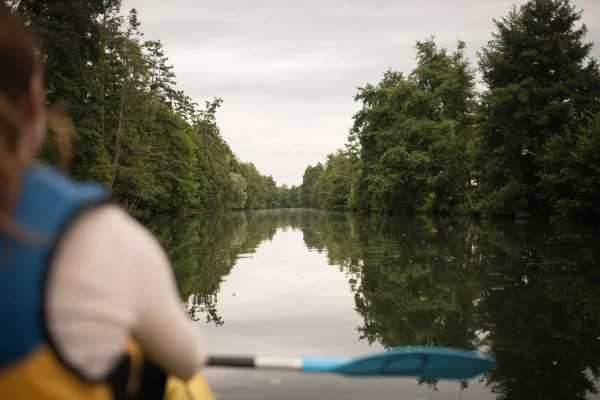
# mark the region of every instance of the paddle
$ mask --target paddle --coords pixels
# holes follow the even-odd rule
[[[292,370],[304,372],[325,373],[334,373],[352,376],[388,376],[417,377],[431,379],[444,379],[463,380],[472,378],[485,372],[495,361],[495,357],[478,354],[470,351],[440,347],[400,347],[388,351],[368,355],[356,358],[317,356],[308,356],[297,358],[219,356],[211,356],[208,360],[208,366],[269,369]]]

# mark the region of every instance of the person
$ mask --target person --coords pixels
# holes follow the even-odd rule
[[[93,182],[77,183],[55,168],[35,161],[46,139],[45,126],[54,120],[53,132],[61,133],[62,154],[67,156],[68,144],[55,113],[45,107],[42,59],[34,37],[25,24],[0,2],[0,321],[0,398],[73,399],[172,398],[191,396],[211,398],[210,390],[199,373],[206,361],[205,348],[199,332],[184,314],[167,254],[149,231],[118,206],[111,204],[106,188]]]

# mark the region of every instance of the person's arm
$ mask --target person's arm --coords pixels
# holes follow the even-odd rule
[[[204,348],[199,331],[185,316],[176,286],[171,266],[163,249],[148,230],[116,206],[106,206],[87,212],[78,218],[64,235],[52,261],[47,290],[46,312],[49,332],[61,355],[84,374],[92,378],[102,377],[112,368],[123,348],[124,342],[132,336],[139,341],[145,353],[167,372],[187,380],[204,365]]]
[[[171,265],[163,248],[150,232],[139,225],[140,245],[137,259],[140,263],[138,282],[138,319],[134,329],[134,333],[149,356],[164,368],[174,374],[184,379],[188,379],[203,366],[206,360],[205,348],[197,325],[192,323],[185,315]]]

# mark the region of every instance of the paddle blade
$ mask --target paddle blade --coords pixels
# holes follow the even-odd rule
[[[472,378],[485,372],[495,361],[494,357],[481,355],[470,351],[438,347],[403,347],[372,355],[351,359],[320,357],[303,357],[303,371],[312,372],[334,372],[346,375],[419,377],[429,379],[451,379],[460,380]]]
[[[339,357],[317,356],[305,356],[301,358],[302,364],[301,371],[306,372],[337,372],[338,369],[352,360],[347,357]]]

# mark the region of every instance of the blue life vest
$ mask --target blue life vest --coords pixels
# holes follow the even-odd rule
[[[14,225],[26,228],[34,240],[23,240],[0,233],[0,399],[88,400],[171,400],[188,399],[188,394],[199,400],[214,400],[214,396],[202,376],[198,374],[187,382],[166,374],[164,370],[145,357],[139,345],[132,339],[123,344],[123,356],[106,378],[98,382],[87,380],[62,358],[47,331],[44,314],[45,292],[45,282],[54,251],[60,242],[61,236],[82,211],[109,201],[109,195],[106,189],[97,183],[75,183],[56,169],[39,165],[24,170],[21,177],[21,185],[16,208],[11,220]],[[48,239],[40,242],[38,238]]]
[[[12,218],[15,223],[50,239],[47,243],[28,243],[4,236],[0,233],[0,320],[2,324],[0,331],[0,369],[27,355],[46,341],[43,307],[44,283],[52,253],[60,239],[60,235],[80,212],[96,204],[104,203],[109,199],[107,190],[101,185],[94,183],[78,184],[51,167],[37,165],[22,171],[21,186],[16,209]]]

